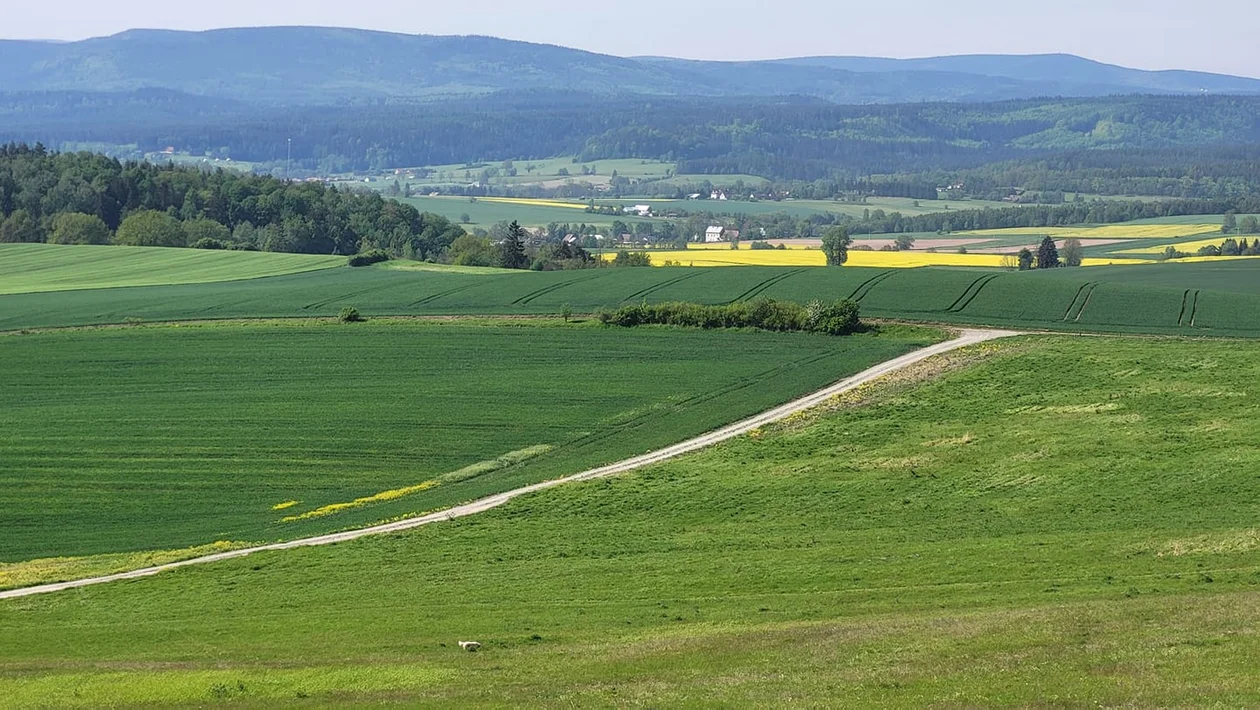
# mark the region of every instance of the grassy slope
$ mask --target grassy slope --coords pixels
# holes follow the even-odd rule
[[[580,314],[628,302],[680,300],[713,303],[760,297],[799,301],[857,298],[866,316],[1049,329],[1243,336],[1260,337],[1260,259],[1226,262],[1089,268],[1027,273],[957,268],[883,269],[852,267],[841,269],[775,267],[615,269],[541,273],[458,273],[454,271],[410,271],[386,268],[340,269],[240,282],[0,296],[0,330],[123,322],[135,318],[152,321],[230,318],[332,316],[347,305],[372,315],[555,314],[567,304]]]
[[[751,415],[930,342],[940,333],[919,329],[840,339],[806,334],[607,329],[592,323],[566,326],[559,322],[486,325],[408,322],[223,325],[54,332],[4,338],[0,347],[0,487],[0,508],[6,511],[0,561],[192,546],[220,541],[288,539],[434,509],[646,452]],[[447,483],[395,500],[301,522],[282,522],[283,518],[433,480],[467,466],[539,445],[556,446],[548,455],[462,481]],[[271,509],[290,500],[298,503],[281,511]]]
[[[132,286],[218,282],[306,272],[345,265],[345,257],[287,254],[139,247],[95,246],[64,246],[40,244],[0,244],[0,294],[7,294]]]
[[[871,404],[788,425],[638,474],[550,491],[481,516],[382,539],[275,554],[67,594],[1,604],[0,689],[9,704],[103,705],[118,702],[203,703],[229,697],[248,707],[287,703],[500,703],[563,706],[651,704],[820,705],[1256,705],[1260,696],[1253,660],[1260,652],[1260,542],[1254,400],[1246,395],[1260,376],[1260,358],[1248,343],[1045,338],[986,345],[954,358],[985,361],[911,390],[887,386],[864,391]],[[472,656],[453,647],[461,638],[482,640],[487,650]]]

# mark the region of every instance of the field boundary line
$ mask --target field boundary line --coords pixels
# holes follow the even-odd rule
[[[22,588],[0,592],[0,600],[28,597],[119,581],[139,579],[186,567],[241,558],[257,553],[329,545],[367,537],[401,532],[430,524],[478,514],[500,506],[520,497],[569,483],[600,479],[632,471],[705,449],[826,403],[834,397],[933,357],[965,347],[993,340],[1024,335],[1024,332],[1007,330],[962,329],[955,338],[920,349],[876,365],[823,389],[751,417],[677,444],[615,463],[562,478],[545,481],[493,495],[437,512],[380,525],[230,551],[114,574]]]

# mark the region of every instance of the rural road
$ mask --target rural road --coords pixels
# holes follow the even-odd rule
[[[477,514],[497,507],[519,497],[568,483],[604,478],[641,468],[696,451],[748,433],[761,427],[822,404],[833,397],[937,355],[990,340],[1023,335],[1016,331],[963,329],[957,338],[924,348],[880,364],[815,393],[693,439],[656,451],[564,478],[542,482],[491,496],[435,513],[371,527],[236,550],[104,576],[29,587],[0,592],[0,600],[33,596],[118,581],[141,578],[184,567],[235,559],[258,553],[332,544],[370,536],[403,531],[434,523]]]

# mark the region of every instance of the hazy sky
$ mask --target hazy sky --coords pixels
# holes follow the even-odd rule
[[[1260,11],[1255,0],[1056,0],[1049,2],[974,0],[730,0],[718,3],[701,0],[652,0],[585,2],[569,0],[370,0],[361,3],[344,0],[218,0],[190,3],[167,0],[62,0],[58,2],[14,2],[0,13],[0,36],[12,38],[81,39],[137,27],[187,29],[266,25],[317,25],[358,27],[410,33],[481,34],[566,45],[617,55],[651,54],[710,59],[745,59],[825,54],[907,57],[967,53],[1021,53],[1066,52],[1128,66],[1151,69],[1184,68],[1260,77]]]

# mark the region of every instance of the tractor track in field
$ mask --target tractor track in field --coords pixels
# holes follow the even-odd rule
[[[1080,287],[1077,292],[1064,315],[1063,322],[1077,322],[1089,301],[1095,288],[1099,285],[1099,282],[1087,282]],[[1078,302],[1080,305],[1080,310],[1076,311]],[[1071,316],[1076,312],[1075,319]]]
[[[699,271],[679,277],[672,278],[649,287],[640,290],[622,299],[620,303],[626,303],[638,299],[644,299],[648,296],[659,291],[677,284],[705,274],[710,272]]]
[[[513,306],[530,304],[535,300],[544,296],[576,284],[592,280],[600,277],[599,273],[568,280],[542,288],[522,296],[511,303]]]
[[[426,305],[440,299],[483,285],[482,283],[472,283],[438,292],[425,296],[420,299],[409,304],[409,308],[421,305]]]
[[[991,340],[1022,335],[1022,331],[962,329],[957,337],[901,356],[874,366],[819,391],[719,429],[662,449],[563,478],[545,481],[490,496],[434,513],[375,526],[241,549],[109,575],[0,591],[0,600],[22,598],[120,581],[139,579],[186,567],[241,558],[257,553],[329,545],[366,537],[401,532],[430,524],[478,514],[500,506],[516,498],[565,484],[604,478],[632,471],[704,449],[821,405],[834,397],[938,355]]]
[[[895,274],[896,270],[889,269],[869,279],[861,284],[849,295],[848,299],[860,303],[875,287]]]
[[[789,271],[764,280],[727,303],[731,304],[753,299],[771,288],[793,277],[801,274],[807,271],[806,267]]]
[[[967,287],[967,288],[946,311],[952,313],[961,313],[979,294],[988,284],[997,279],[1001,275],[987,275],[979,278]]]

